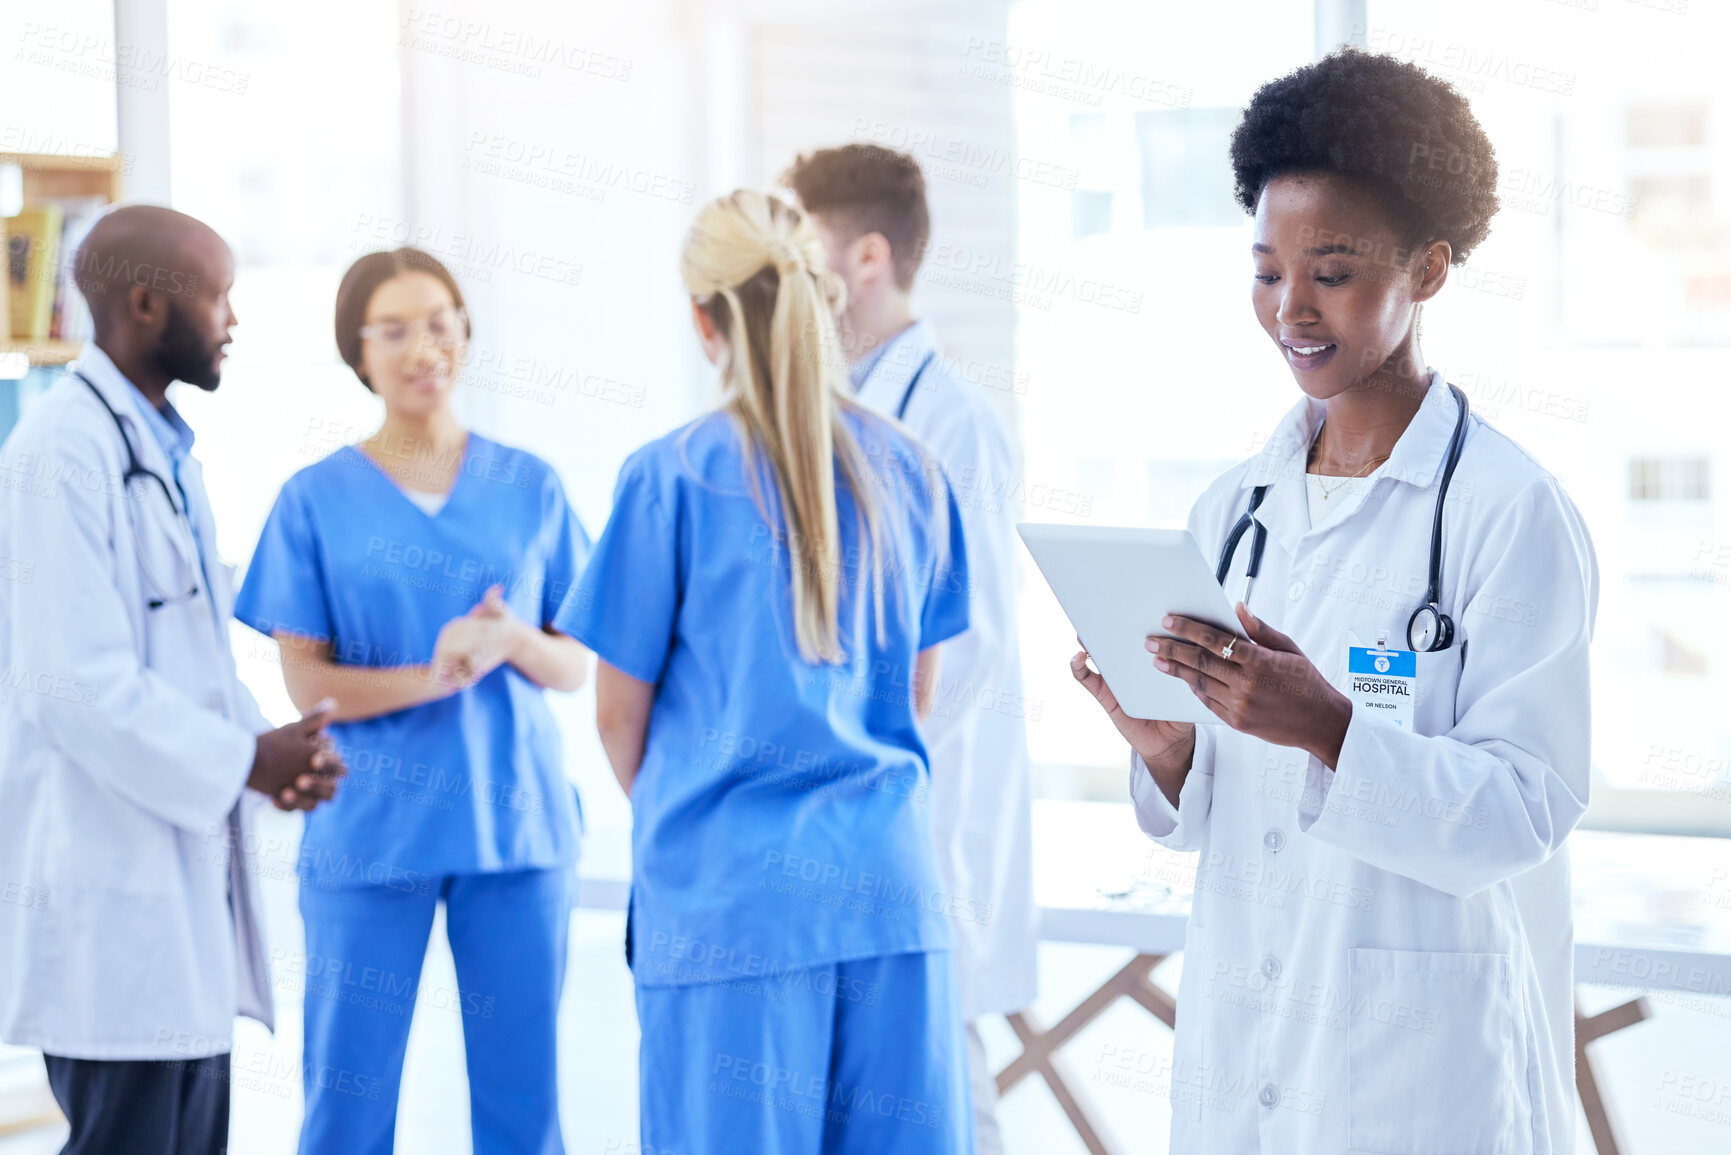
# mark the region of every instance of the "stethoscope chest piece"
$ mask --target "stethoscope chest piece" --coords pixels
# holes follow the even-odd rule
[[[1409,620],[1407,635],[1410,648],[1416,652],[1432,652],[1446,649],[1452,644],[1454,632],[1453,620],[1433,603],[1426,603],[1414,611]]]

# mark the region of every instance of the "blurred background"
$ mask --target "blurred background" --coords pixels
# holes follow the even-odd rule
[[[800,150],[860,140],[910,151],[926,170],[935,228],[915,299],[955,362],[1001,408],[1017,439],[1019,471],[992,483],[1031,520],[1178,525],[1207,480],[1257,449],[1296,393],[1249,311],[1248,222],[1232,200],[1226,140],[1255,87],[1347,41],[1414,60],[1461,88],[1499,150],[1502,206],[1489,237],[1424,314],[1423,349],[1483,414],[1557,474],[1588,519],[1603,575],[1594,660],[1594,796],[1586,828],[1663,838],[1680,881],[1637,896],[1628,915],[1699,946],[1731,899],[1731,505],[1720,491],[1731,467],[1731,100],[1721,82],[1731,9],[1695,0],[1215,0],[1209,4],[1094,0],[636,0],[632,3],[449,0],[433,8],[383,0],[19,0],[0,11],[0,153],[46,156],[129,199],[169,203],[214,225],[236,252],[238,329],[220,392],[175,397],[196,431],[226,559],[244,565],[277,490],[288,474],[375,429],[380,407],[339,360],[330,329],[337,278],[360,253],[414,243],[443,258],[461,282],[475,326],[460,408],[474,428],[552,461],[592,534],[604,525],[615,472],[629,450],[695,415],[712,394],[677,278],[676,253],[696,205],[735,186],[768,184]],[[1626,1152],[1731,1151],[1731,986],[1652,996],[1650,1020],[1593,1045]],[[635,1028],[616,912],[579,910],[562,1031],[565,1136],[575,1152],[635,1151]],[[1042,800],[1101,804],[1101,822],[1126,824],[1123,746],[1070,680],[1071,629],[1028,566],[1021,607],[1026,682],[1025,711]],[[1165,1151],[1165,1085],[1116,1077],[1127,1049],[1157,1068],[1171,1036],[1139,1008],[1117,1005],[1066,1048],[1066,1064],[1116,1151]],[[236,1049],[236,1151],[291,1152],[300,1111],[298,990],[279,977],[280,1034],[242,1023]],[[422,988],[399,1119],[399,1151],[468,1151],[459,1019]],[[600,755],[589,691],[556,702],[594,845],[621,845],[630,814]],[[1054,943],[1041,948],[1041,1017],[1056,1019],[1130,956],[1125,949]],[[1001,1107],[1013,1152],[1085,1151],[1045,1083],[1030,1078]],[[50,341],[0,345],[0,436],[69,353]],[[233,640],[249,685],[277,721],[292,717],[271,645],[237,625]],[[298,929],[288,877],[273,886],[273,952],[292,962]],[[38,174],[0,154],[0,215],[19,213]],[[0,1094],[41,1074],[34,1056],[0,1051]],[[57,1149],[49,1126],[0,1135],[4,1155]],[[1630,991],[1582,988],[1584,1009],[1630,998]],[[429,959],[428,984],[451,972],[441,944]],[[1001,1020],[991,1043],[1012,1058],[1017,1042]],[[292,864],[295,827],[282,819],[283,861]]]

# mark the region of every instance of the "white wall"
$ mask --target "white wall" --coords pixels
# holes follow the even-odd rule
[[[802,5],[648,2],[618,9],[509,1],[450,5],[406,20],[400,29],[405,137],[401,237],[421,235],[449,261],[468,294],[476,325],[466,409],[481,430],[532,450],[554,463],[592,534],[602,532],[618,467],[630,450],[690,419],[709,401],[712,377],[695,346],[676,266],[685,231],[698,205],[735,186],[768,183],[799,150],[879,137],[913,147],[932,137],[966,140],[973,151],[1013,148],[1008,91],[956,84],[952,74],[970,35],[988,34],[1003,21],[1003,4],[987,3],[929,10],[909,5],[841,5],[814,16]],[[936,237],[1011,258],[1015,196],[1007,176],[961,179],[931,178]],[[966,291],[920,290],[916,303],[937,321],[957,357],[1012,364],[1013,316],[1009,303]],[[593,825],[627,822],[623,799],[606,774],[594,736],[588,692],[559,704],[571,764]],[[568,67],[555,67],[522,46],[529,40],[559,47]]]

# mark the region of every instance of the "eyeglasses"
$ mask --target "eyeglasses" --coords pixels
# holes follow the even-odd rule
[[[440,349],[452,349],[466,339],[467,318],[464,309],[447,307],[438,310],[421,319],[414,320],[390,319],[361,327],[358,332],[361,337],[378,343],[384,352],[394,354],[405,352],[417,343],[417,332],[424,333],[427,339]]]

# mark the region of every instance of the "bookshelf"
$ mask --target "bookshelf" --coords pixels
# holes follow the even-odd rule
[[[47,199],[98,197],[110,204],[121,199],[126,165],[122,156],[80,156],[0,152],[0,167],[15,166],[21,171],[22,199],[25,206]],[[0,361],[15,359],[21,353],[30,367],[62,366],[76,355],[78,343],[57,340],[13,338],[10,331],[8,309],[0,307]]]
[[[32,198],[101,195],[111,202],[119,199],[122,191],[122,176],[125,166],[120,155],[86,156],[0,152],[0,165],[18,165],[23,171],[23,191],[26,202]]]
[[[127,165],[122,155],[98,156],[54,155],[0,152],[0,168],[20,195],[25,212],[46,202],[87,205],[94,200],[109,205],[121,199]],[[48,387],[52,380],[51,370],[75,359],[81,344],[76,332],[67,334],[74,339],[64,340],[13,333],[11,323],[10,253],[0,245],[0,440],[14,427],[27,401]],[[57,252],[48,274],[58,278],[71,261],[70,254]],[[0,227],[4,227],[8,218],[0,218]],[[76,293],[68,286],[64,293]]]
[[[0,354],[23,354],[31,367],[52,367],[67,364],[77,355],[80,347],[77,343],[57,340],[46,339],[38,341],[13,341],[9,339],[0,342]]]

